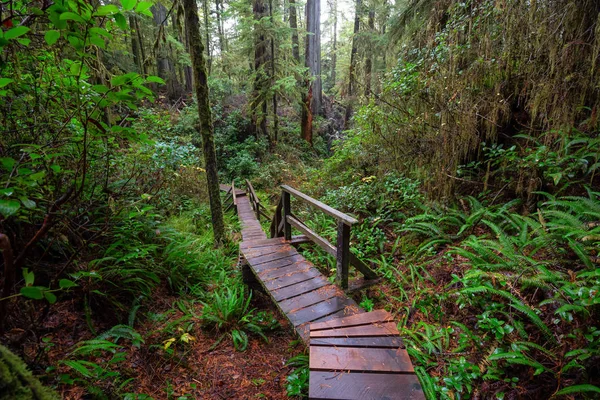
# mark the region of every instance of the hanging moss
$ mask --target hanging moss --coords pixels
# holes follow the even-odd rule
[[[507,141],[522,132],[552,146],[560,135],[575,129],[594,136],[598,128],[595,116],[600,103],[598,58],[600,53],[600,3],[592,0],[561,0],[549,2],[526,0],[412,0],[396,20],[398,25],[390,30],[390,43],[400,44],[394,48],[399,62],[390,75],[380,103],[384,115],[395,115],[392,121],[362,115],[357,118],[361,129],[376,133],[381,140],[373,142],[372,151],[379,155],[378,159],[383,170],[392,168],[416,175],[427,182],[429,193],[438,198],[451,194],[456,182],[453,178],[460,164],[477,157],[481,142]],[[539,189],[534,183],[523,186],[526,191]]]
[[[0,345],[0,400],[56,400],[60,398],[56,393],[42,385],[37,378],[35,378],[27,368],[24,362],[2,345]]]

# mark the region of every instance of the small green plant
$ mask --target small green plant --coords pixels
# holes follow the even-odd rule
[[[307,397],[308,393],[309,365],[309,359],[307,355],[302,354],[291,358],[287,361],[286,365],[293,368],[293,369],[286,379],[287,383],[286,389],[288,396],[298,396],[303,398]]]
[[[248,333],[256,334],[268,342],[265,332],[275,329],[279,326],[275,318],[264,312],[256,313],[255,309],[250,309],[251,293],[246,296],[244,287],[238,283],[234,283],[233,286],[219,287],[214,291],[208,301],[203,303],[204,306],[201,318],[203,326],[213,330],[221,335],[215,344],[215,347],[227,335],[231,337],[235,349],[239,351],[245,351],[248,345]]]

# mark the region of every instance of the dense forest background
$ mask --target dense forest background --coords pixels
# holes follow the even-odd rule
[[[593,0],[355,0],[354,4],[340,0],[245,0],[159,1],[3,0],[0,7],[0,399],[39,398],[275,398],[306,396],[307,357],[267,299],[247,289],[237,268],[239,225],[232,212],[225,212],[223,225],[212,172],[223,183],[251,181],[265,204],[276,205],[280,184],[289,184],[359,219],[351,241],[357,256],[369,261],[384,281],[354,295],[364,309],[384,308],[393,313],[428,399],[596,398],[600,392],[600,177],[599,107],[600,103],[600,4]],[[318,249],[307,247],[302,253],[330,277],[335,275],[335,261]],[[326,238],[335,238],[335,226],[327,216],[305,213],[307,224]]]

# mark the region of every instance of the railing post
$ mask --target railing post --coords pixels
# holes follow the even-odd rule
[[[291,202],[290,193],[286,192],[287,191],[282,191],[283,213],[284,230],[284,234],[285,240],[291,240],[291,226],[288,221],[287,218],[288,215],[291,215]]]
[[[350,253],[349,247],[350,243],[350,226],[346,224],[342,221],[338,219],[338,224],[336,256],[336,283],[344,290],[348,288],[349,259]]]

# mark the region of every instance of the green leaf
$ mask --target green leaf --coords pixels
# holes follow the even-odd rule
[[[124,11],[128,11],[133,9],[136,4],[137,0],[121,0],[121,3]]]
[[[0,190],[0,195],[3,195],[9,197],[14,193],[14,188],[10,187],[9,188],[1,189]]]
[[[30,28],[23,26],[18,26],[9,30],[4,33],[4,39],[9,40],[23,35],[30,31]]]
[[[28,198],[23,196],[24,197],[19,197],[19,198],[24,206],[29,209],[34,209],[36,206],[36,202]]]
[[[152,7],[153,3],[151,2],[146,1],[142,1],[138,3],[139,4],[135,7],[135,11],[139,13],[143,13],[143,12],[148,10]]]
[[[27,38],[19,38],[18,37],[17,42],[24,46],[28,47],[31,42],[31,40]]]
[[[44,292],[44,296],[49,303],[52,304],[56,303],[57,299],[57,298],[53,293],[49,292]]]
[[[7,218],[13,215],[20,209],[21,205],[18,201],[14,200],[0,200],[0,215],[1,215],[5,218]]]
[[[62,289],[66,289],[79,286],[76,283],[68,279],[61,279],[59,282],[59,287]]]
[[[100,6],[94,14],[94,15],[99,16],[105,16],[114,14],[119,13],[119,8],[114,5],[110,4],[108,5]]]
[[[580,385],[575,385],[566,387],[555,393],[553,397],[558,396],[571,394],[578,393],[589,392],[600,393],[600,389],[596,386],[589,384],[582,384]]]
[[[60,37],[60,32],[57,30],[50,30],[45,33],[44,38],[46,42],[48,45],[52,45],[56,43]]]
[[[91,88],[96,92],[102,94],[106,93],[110,90],[107,86],[103,85],[95,85]]]
[[[117,25],[123,30],[127,30],[128,27],[127,22],[124,16],[120,13],[117,14],[113,16]]]
[[[104,49],[106,48],[106,44],[104,41],[104,40],[97,36],[93,36],[89,38],[90,43],[100,48]]]
[[[28,268],[23,268],[22,272],[24,280],[25,280],[25,286],[32,286],[34,282],[35,277],[33,272],[28,270]]]
[[[0,78],[0,88],[1,88],[11,83],[12,82],[14,82],[14,80],[9,78]]]
[[[60,15],[60,20],[71,20],[82,23],[86,23],[86,20],[81,16],[72,12],[65,12]]]
[[[44,298],[44,289],[46,288],[34,286],[30,286],[28,287],[23,287],[20,289],[20,293],[25,297],[33,299],[40,300]]]
[[[147,82],[163,84],[165,84],[165,81],[159,77],[157,76],[148,76],[146,79]]]

